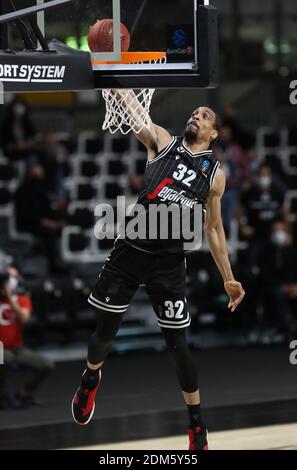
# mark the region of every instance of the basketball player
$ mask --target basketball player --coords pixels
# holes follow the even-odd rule
[[[186,331],[191,322],[185,296],[185,257],[182,240],[131,240],[127,238],[117,240],[111,253],[108,257],[100,275],[96,286],[89,298],[89,303],[98,309],[98,325],[89,342],[87,368],[83,374],[81,383],[72,401],[72,413],[75,421],[81,425],[86,425],[92,418],[95,407],[95,398],[101,379],[101,368],[110,350],[125,313],[135,292],[140,284],[144,283],[169,350],[173,356],[180,385],[189,414],[189,450],[208,450],[207,431],[201,417],[199,388],[195,364],[186,341]],[[225,289],[230,298],[229,307],[233,312],[242,300],[245,294],[241,284],[234,279],[228,256],[228,250],[221,217],[221,200],[225,187],[225,176],[213,154],[211,148],[218,137],[220,129],[220,117],[209,107],[200,107],[194,110],[187,123],[184,137],[172,137],[166,130],[151,122],[150,127],[141,130],[136,136],[147,148],[147,165],[144,177],[144,187],[138,201],[148,212],[154,203],[159,205],[165,186],[175,193],[174,204],[182,205],[186,201],[202,204],[206,211],[204,229],[210,250],[223,279]],[[183,197],[177,197],[182,193]]]

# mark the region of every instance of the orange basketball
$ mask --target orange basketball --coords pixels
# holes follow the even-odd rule
[[[99,20],[92,26],[90,28],[88,36],[88,41],[89,47],[92,52],[112,52],[114,48],[113,43],[113,19],[102,19],[104,20]],[[122,52],[127,52],[129,48],[130,44],[130,35],[128,30],[122,22],[120,25],[121,35],[121,48]]]

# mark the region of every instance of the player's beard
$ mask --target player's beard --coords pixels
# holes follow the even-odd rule
[[[197,133],[196,133],[191,130],[187,128],[186,129],[184,133],[184,137],[187,143],[191,144],[195,142],[197,138]]]

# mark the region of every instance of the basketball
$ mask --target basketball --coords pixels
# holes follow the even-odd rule
[[[92,52],[112,52],[114,48],[113,43],[113,19],[102,19],[104,20],[99,20],[92,26],[90,28],[88,36],[88,41],[89,47]],[[126,26],[122,23],[120,24],[121,36],[121,52],[127,52],[129,48],[130,44],[130,35],[128,30]]]

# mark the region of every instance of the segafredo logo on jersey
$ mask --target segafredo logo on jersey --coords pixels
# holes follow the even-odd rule
[[[171,178],[165,178],[157,187],[152,193],[147,193],[147,199],[152,200],[156,199],[158,197],[163,202],[169,201],[173,203],[176,203],[186,207],[193,208],[197,201],[189,198],[185,196],[185,191],[183,190],[179,192],[167,186],[174,183],[174,180]]]
[[[66,66],[54,65],[38,65],[0,64],[0,81],[5,82],[17,82],[40,83],[62,83],[64,79],[66,70]]]
[[[179,192],[168,187],[164,187],[160,192],[158,196],[162,202],[170,201],[170,202],[179,204],[182,206],[188,207],[189,208],[193,208],[198,202],[185,196],[185,191],[183,190]]]

